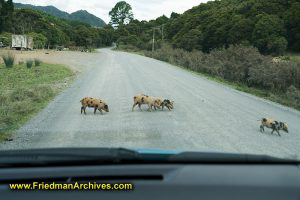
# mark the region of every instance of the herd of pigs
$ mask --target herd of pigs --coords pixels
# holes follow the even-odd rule
[[[140,110],[142,110],[141,107],[142,104],[147,104],[148,106],[148,111],[152,111],[157,109],[164,109],[164,107],[167,107],[170,112],[174,107],[174,101],[160,97],[155,97],[142,94],[133,97],[134,103],[132,109],[133,112],[135,106],[138,105]],[[86,113],[86,109],[87,107],[92,108],[94,108],[94,115],[98,109],[102,115],[103,114],[102,110],[109,112],[108,104],[104,101],[100,99],[90,97],[86,97],[82,99],[81,100],[81,115],[83,111],[85,115]]]
[[[145,104],[148,105],[148,111],[152,112],[151,111],[162,108],[160,109],[163,110],[165,106],[170,111],[175,108],[174,107],[174,101],[160,97],[155,97],[142,94],[133,97],[133,102],[132,111],[134,111],[135,106],[138,105],[140,110],[142,111],[141,105]],[[104,112],[109,112],[109,108],[107,103],[104,101],[100,99],[90,97],[86,97],[80,100],[81,104],[81,115],[84,111],[84,114],[86,114],[86,109],[87,107],[92,108],[94,108],[94,113],[95,115],[98,109],[102,115],[103,114],[102,110],[106,111]],[[263,118],[261,119],[260,130],[262,132],[264,132],[264,127],[266,127],[272,129],[272,134],[273,134],[275,130],[279,136],[281,136],[279,131],[281,130],[287,133],[288,133],[288,127],[287,123],[279,121],[274,120],[269,118]]]

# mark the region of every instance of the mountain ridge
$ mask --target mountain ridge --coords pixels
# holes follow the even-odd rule
[[[14,3],[15,8],[18,9],[27,8],[44,12],[50,15],[69,20],[74,20],[86,23],[92,25],[90,26],[99,27],[104,27],[106,24],[102,19],[92,14],[85,10],[80,10],[70,13],[63,11],[51,5],[47,6],[37,6],[30,4]]]

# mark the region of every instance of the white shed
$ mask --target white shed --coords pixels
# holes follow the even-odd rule
[[[33,48],[33,38],[29,36],[25,35],[12,35],[12,48],[21,49],[21,48],[28,49],[32,50]]]

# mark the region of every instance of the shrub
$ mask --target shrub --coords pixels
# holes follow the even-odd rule
[[[281,56],[280,59],[286,61],[290,61],[292,59],[288,56]]]
[[[129,44],[133,46],[137,46],[139,42],[139,40],[136,36],[132,35],[128,35],[130,36],[121,36],[117,41],[118,46],[119,44],[123,45],[122,44],[128,45]]]
[[[34,48],[36,49],[40,49],[45,47],[47,42],[47,36],[46,38],[43,34],[39,33],[32,32],[28,34],[33,38],[34,44]]]
[[[12,38],[12,33],[4,32],[0,34],[1,41],[3,44],[3,45],[8,47],[11,46]]]
[[[42,61],[38,59],[34,59],[35,65],[36,66],[40,66],[42,62]]]
[[[33,64],[33,60],[27,60],[26,63],[27,68],[31,68]]]
[[[129,51],[130,52],[134,52],[140,50],[138,48],[130,44],[126,45],[122,44],[119,44],[117,48],[117,49],[122,50]]]
[[[153,52],[145,51],[144,55],[173,64],[178,65],[191,70],[219,77],[234,82],[246,85],[250,87],[255,87],[269,90],[277,93],[278,92],[284,94],[291,85],[293,85],[298,89],[300,89],[300,64],[295,62],[290,61],[274,63],[271,57],[260,54],[256,48],[252,47],[247,47],[239,45],[226,48],[216,49],[207,54],[197,50],[190,52],[180,49],[174,49],[170,46],[164,44],[161,48]]]
[[[15,56],[13,54],[9,53],[6,55],[2,55],[3,60],[6,67],[9,68],[13,67],[15,59]]]
[[[291,85],[287,90],[286,94],[288,98],[292,99],[293,100],[297,103],[300,104],[300,92],[295,86]]]

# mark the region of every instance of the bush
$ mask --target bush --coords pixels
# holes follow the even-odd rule
[[[286,61],[290,61],[292,59],[288,56],[281,56],[280,59]]]
[[[1,41],[4,45],[4,46],[8,47],[11,46],[12,38],[12,33],[4,32],[0,34]]]
[[[294,101],[296,101],[294,102],[300,105],[300,90],[299,90],[293,85],[291,85],[287,90],[286,94],[288,98]]]
[[[3,60],[6,67],[9,68],[13,67],[15,59],[15,56],[13,54],[9,53],[6,55],[2,55]]]
[[[37,59],[35,59],[34,62],[35,62],[35,66],[40,66],[42,62],[41,60]]]
[[[117,48],[118,50],[122,50],[132,52],[136,52],[140,50],[136,47],[130,44],[126,45],[123,44],[123,43],[119,43]]]
[[[173,49],[171,46],[165,45],[161,48],[153,52],[147,51],[143,55],[174,64],[191,70],[223,78],[223,79],[252,87],[270,90],[277,93],[278,92],[284,94],[291,85],[293,85],[298,89],[300,89],[300,64],[295,62],[290,61],[274,63],[271,57],[265,56],[259,53],[258,49],[251,47],[247,47],[239,45],[230,47],[226,49],[217,49],[210,52],[210,54],[206,54],[200,51],[195,50],[190,52],[180,49]]]
[[[117,44],[124,44],[126,45],[131,44],[129,45],[137,46],[139,42],[139,40],[136,36],[132,35],[128,35],[130,36],[122,36],[117,40]]]
[[[47,42],[47,36],[46,38],[43,34],[39,33],[32,32],[28,34],[33,38],[34,44],[34,48],[36,49],[40,49],[45,47]]]
[[[33,64],[33,60],[27,60],[26,63],[27,68],[31,68]]]

